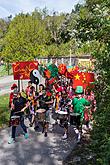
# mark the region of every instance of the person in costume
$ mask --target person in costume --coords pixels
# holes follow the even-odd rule
[[[74,114],[79,116],[76,120],[75,122],[76,126],[74,129],[77,135],[77,142],[80,142],[80,137],[81,139],[80,133],[79,129],[80,131],[80,126],[83,121],[84,117],[84,111],[86,106],[90,106],[90,103],[87,99],[83,98],[82,94],[83,96],[83,87],[81,86],[77,86],[75,91],[76,95],[76,96],[72,101],[72,105]]]
[[[15,94],[18,90],[18,88],[16,84],[14,83],[11,87],[11,92],[9,98],[9,108],[11,108],[13,100],[14,92]]]
[[[11,115],[12,116],[20,116],[20,124],[24,132],[24,136],[26,140],[29,136],[29,134],[27,132],[27,128],[24,123],[24,110],[27,108],[28,104],[26,105],[26,100],[26,99],[22,97],[20,93],[19,92],[15,94],[14,93],[13,104],[13,108],[11,112],[12,112]],[[12,126],[12,132],[11,137],[8,142],[10,144],[14,142],[15,142],[16,127],[17,126]],[[25,108],[25,104],[26,106]]]

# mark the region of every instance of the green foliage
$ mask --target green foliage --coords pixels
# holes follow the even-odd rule
[[[7,62],[9,59],[9,62],[13,61],[30,60],[34,59],[38,54],[39,57],[39,54],[43,53],[43,48],[44,50],[45,46],[49,41],[49,35],[48,31],[45,30],[45,26],[42,19],[43,18],[38,15],[37,16],[36,10],[32,15],[26,14],[20,14],[15,17],[10,24],[7,34],[5,37],[5,44],[4,49],[2,53]]]
[[[5,96],[0,96],[0,127],[1,127],[5,124],[6,125],[7,124],[8,126],[9,120],[9,113],[10,115],[8,106],[9,104],[9,95],[3,95]]]
[[[80,45],[79,49],[84,51],[82,52],[87,52],[91,53],[96,60],[95,67],[98,76],[96,88],[95,93],[96,91],[97,107],[97,111],[95,114],[94,118],[95,122],[93,130],[91,135],[92,141],[91,148],[93,153],[95,153],[96,157],[96,165],[109,165],[110,163],[110,110],[110,100],[109,102],[110,96],[110,72],[109,68],[110,64],[110,45],[109,47],[110,41],[109,29],[110,25],[110,18],[109,14],[110,12],[110,8],[107,0],[100,1],[98,0],[92,1],[87,0],[85,6],[83,6],[80,10],[78,20],[76,26],[76,32],[75,34],[78,41],[80,41]]]

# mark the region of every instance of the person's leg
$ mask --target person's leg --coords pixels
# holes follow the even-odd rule
[[[24,117],[22,115],[20,118],[20,124],[24,132],[27,133],[27,128],[24,123]]]
[[[16,130],[16,126],[12,126],[12,134],[8,141],[8,144],[13,144],[11,143],[15,142],[15,138]]]
[[[20,119],[20,124],[25,134],[24,136],[26,140],[29,136],[29,134],[27,132],[27,128],[24,123],[24,117],[22,115]]]
[[[64,123],[64,134],[63,139],[67,139],[68,137],[68,122],[67,119]]]
[[[16,126],[12,126],[12,138],[15,139],[16,130]]]
[[[30,127],[32,127],[34,123],[35,119],[35,115],[33,113],[32,116],[30,124]]]
[[[44,123],[44,136],[47,137],[48,128],[49,126],[50,118],[49,114],[50,116],[50,111],[48,111],[50,110],[46,111],[46,121]]]
[[[48,127],[49,129],[49,124],[50,123],[46,122],[44,128],[44,136],[47,137]]]
[[[34,128],[35,132],[39,127],[38,122],[38,114],[35,114],[34,125],[35,125]]]

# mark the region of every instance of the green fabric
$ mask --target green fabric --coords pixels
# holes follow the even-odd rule
[[[76,99],[75,97],[72,101],[72,104],[74,108],[74,113],[79,113],[81,116],[81,120],[83,120],[84,114],[84,112],[85,106],[89,106],[90,104],[90,102],[84,98],[80,98],[80,99],[76,97]]]
[[[54,64],[52,64],[47,67],[48,69],[51,73],[51,77],[53,77],[53,78],[58,76],[58,69],[56,65]]]

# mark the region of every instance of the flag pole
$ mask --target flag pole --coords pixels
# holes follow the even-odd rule
[[[70,64],[69,64],[71,67],[71,47],[70,50]]]

